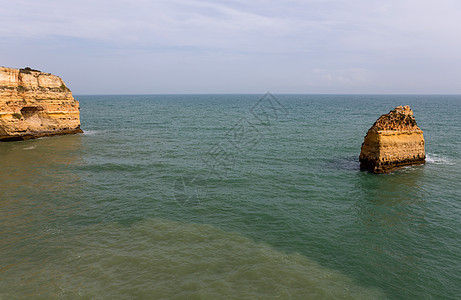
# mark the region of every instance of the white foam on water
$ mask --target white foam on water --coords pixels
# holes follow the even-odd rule
[[[24,150],[32,150],[36,148],[36,146],[29,146],[31,147],[26,147],[22,149]]]
[[[436,164],[451,165],[455,165],[456,163],[444,156],[438,154],[428,153],[426,155],[426,161],[427,163]]]
[[[82,133],[85,135],[95,135],[101,132],[102,131],[92,130],[86,130]]]

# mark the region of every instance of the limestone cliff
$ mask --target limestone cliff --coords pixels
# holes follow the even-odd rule
[[[398,106],[387,114],[381,116],[368,131],[363,142],[359,159],[361,164],[361,168],[377,173],[386,173],[394,170],[402,166],[416,164],[421,164],[425,163],[425,143],[422,130],[417,125],[412,111],[409,106]]]
[[[80,125],[79,104],[73,97],[71,92],[60,77],[28,68],[24,69],[15,69],[0,67],[0,141],[21,140],[45,136],[64,134],[81,133]]]

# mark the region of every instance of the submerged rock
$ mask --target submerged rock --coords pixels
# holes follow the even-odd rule
[[[418,127],[412,111],[409,106],[398,106],[387,114],[381,116],[368,131],[363,142],[359,159],[360,161],[361,169],[368,170],[374,173],[387,173],[406,165],[421,164],[425,163],[425,143],[422,130]]]
[[[15,69],[0,67],[0,141],[22,140],[52,135],[82,133],[80,127],[79,102],[74,99],[71,92],[60,77],[50,74],[28,68],[22,69]]]

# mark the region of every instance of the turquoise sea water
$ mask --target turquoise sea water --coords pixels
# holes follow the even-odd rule
[[[0,144],[0,299],[23,298],[168,298],[191,299],[243,298],[320,299],[457,299],[461,293],[461,96],[275,95],[276,99],[259,95],[148,95],[142,96],[75,96],[80,102],[83,134]],[[426,139],[427,165],[405,168],[388,175],[376,175],[359,171],[358,155],[365,133],[377,118],[398,105],[410,105]]]

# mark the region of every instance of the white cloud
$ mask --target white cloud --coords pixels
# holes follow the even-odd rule
[[[254,1],[250,6],[242,1],[170,0],[145,1],[141,0],[127,1],[123,0],[107,1],[74,0],[63,2],[49,0],[35,1],[26,1],[3,1],[0,14],[1,36],[28,37],[64,36],[78,38],[102,40],[118,44],[139,43],[143,45],[180,46],[270,51],[260,46],[271,44],[274,50],[293,51],[304,51],[312,48],[309,44],[325,44],[352,50],[392,50],[399,51],[403,48],[410,48],[416,43],[419,47],[430,41],[459,45],[460,40],[453,37],[461,31],[459,16],[460,5],[453,1],[443,0],[438,2],[425,0],[376,2],[360,0],[350,1],[346,4],[342,1]]]
[[[314,81],[324,86],[345,87],[365,87],[371,83],[371,75],[369,71],[363,68],[350,68],[346,69],[331,70],[321,69],[314,69],[313,71],[317,78],[318,79]]]
[[[435,91],[437,86],[447,88],[446,82],[454,82],[451,77],[461,75],[461,60],[459,56],[461,45],[461,2],[453,0],[413,0],[403,1],[391,0],[384,2],[361,0],[342,1],[338,0],[255,0],[251,1],[235,0],[98,0],[70,0],[66,1],[46,0],[0,0],[0,38],[7,43],[35,47],[34,54],[46,64],[71,51],[73,60],[89,64],[95,56],[102,63],[101,57],[105,57],[126,68],[136,65],[136,71],[145,67],[157,68],[168,77],[175,78],[171,72],[197,73],[197,60],[201,63],[203,80],[197,81],[222,86],[231,82],[227,76],[225,83],[210,75],[219,71],[218,67],[235,71],[229,76],[238,76],[238,65],[242,74],[252,74],[256,68],[267,73],[275,70],[284,76],[273,75],[267,84],[281,84],[300,92],[306,87],[339,87],[363,89],[379,86],[417,89],[431,81]],[[0,56],[21,63],[25,53],[2,46]],[[461,91],[459,86],[452,85],[452,91]],[[234,84],[242,86],[242,82],[236,79]],[[48,42],[50,47],[38,47]],[[433,69],[442,74],[434,76]]]

